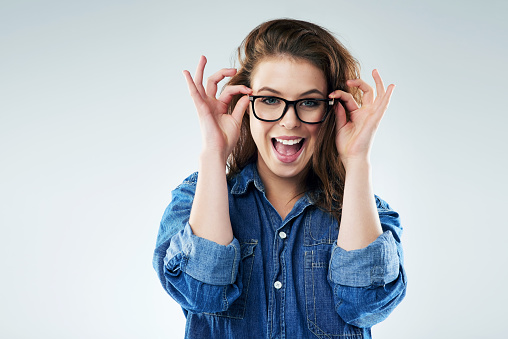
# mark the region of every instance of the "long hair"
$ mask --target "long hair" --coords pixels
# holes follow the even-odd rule
[[[299,20],[285,19],[278,19],[263,23],[254,29],[244,40],[237,50],[239,65],[237,74],[231,78],[227,85],[244,85],[251,88],[251,77],[256,66],[262,61],[268,58],[279,57],[285,57],[307,61],[323,71],[326,79],[328,93],[338,89],[351,93],[357,102],[361,105],[362,93],[356,88],[349,88],[346,84],[346,80],[359,78],[360,72],[360,67],[358,62],[336,38],[327,30],[315,24]],[[321,124],[316,142],[316,147],[308,165],[307,174],[305,180],[305,189],[316,206],[332,214],[336,219],[340,220],[344,188],[345,170],[340,160],[335,141],[336,131],[336,114],[328,114],[326,120]],[[248,114],[244,114],[239,140],[228,159],[228,179],[232,178],[237,174],[248,164],[257,160],[257,149],[251,134]],[[241,96],[239,95],[232,99],[229,109],[230,114]]]

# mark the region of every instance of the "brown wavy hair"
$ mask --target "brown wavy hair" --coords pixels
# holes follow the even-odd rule
[[[303,21],[290,19],[278,19],[263,23],[249,33],[237,50],[239,65],[237,73],[226,85],[240,85],[251,86],[251,77],[256,66],[265,59],[277,57],[287,57],[295,59],[308,61],[323,71],[326,79],[328,94],[338,89],[351,93],[357,102],[361,105],[362,93],[356,88],[349,88],[346,84],[346,80],[359,78],[360,72],[360,66],[358,62],[336,38],[327,30],[315,24]],[[344,188],[345,170],[339,157],[335,142],[336,128],[336,114],[329,114],[319,130],[314,153],[309,161],[305,183],[305,189],[316,206],[330,213],[338,220],[340,219]],[[257,149],[251,134],[248,114],[244,114],[239,140],[228,159],[228,179],[232,179],[237,174],[248,164],[257,161]],[[232,101],[229,108],[230,114],[240,97],[238,94]]]

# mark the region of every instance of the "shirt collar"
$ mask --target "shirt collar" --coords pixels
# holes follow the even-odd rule
[[[245,166],[243,170],[239,174],[235,176],[232,182],[231,194],[240,195],[246,193],[250,183],[253,183],[254,185],[260,192],[265,193],[265,189],[258,172],[256,163],[252,162]],[[302,209],[309,205],[313,205],[314,203],[307,192],[301,202],[302,204]]]
[[[231,189],[231,194],[244,194],[247,190],[250,183],[253,183],[254,185],[259,191],[264,193],[265,189],[258,172],[257,167],[255,162],[253,162],[244,167],[244,168],[233,180],[233,185]]]

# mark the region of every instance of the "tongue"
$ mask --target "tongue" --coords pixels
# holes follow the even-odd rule
[[[279,142],[275,142],[275,147],[276,151],[280,154],[289,156],[292,155],[296,154],[300,149],[301,147],[301,142],[297,144],[291,145],[285,145]]]

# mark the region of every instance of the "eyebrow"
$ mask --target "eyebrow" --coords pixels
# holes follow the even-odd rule
[[[322,96],[325,96],[322,92],[317,89],[312,89],[302,93],[299,95],[300,97],[312,94],[318,94]],[[273,93],[277,95],[282,95],[282,93],[272,88],[265,86],[258,90],[258,92],[264,91],[268,91]]]

